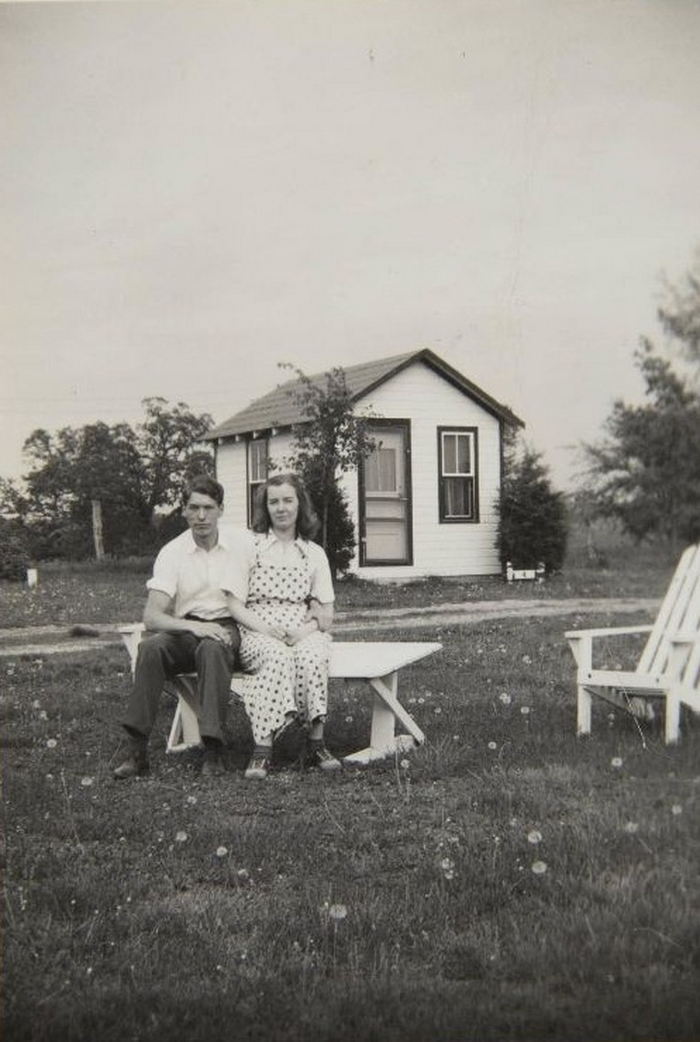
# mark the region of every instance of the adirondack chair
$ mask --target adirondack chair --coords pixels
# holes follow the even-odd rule
[[[639,716],[648,699],[662,699],[665,707],[664,736],[667,743],[679,741],[680,708],[683,704],[700,713],[700,544],[687,548],[682,555],[653,625],[569,631],[565,634],[577,664],[577,734],[588,734],[591,730],[592,695],[598,696]],[[630,671],[593,668],[593,648],[595,639],[614,637],[633,633],[649,633],[647,641],[635,670]]]

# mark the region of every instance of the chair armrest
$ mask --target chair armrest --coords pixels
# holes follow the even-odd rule
[[[574,639],[590,637],[607,636],[613,636],[640,633],[650,633],[654,625],[649,624],[624,627],[615,627],[595,629],[566,631],[564,635],[566,639]]]
[[[679,631],[669,638],[671,644],[691,645],[700,640],[700,634],[696,631]]]

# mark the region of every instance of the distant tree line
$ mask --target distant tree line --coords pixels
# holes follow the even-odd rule
[[[185,526],[179,511],[180,496],[188,477],[203,471],[213,473],[213,454],[199,445],[214,421],[208,414],[195,415],[185,403],[169,405],[164,398],[154,397],[144,399],[145,420],[133,427],[125,422],[112,425],[100,422],[78,428],[66,427],[53,434],[43,429],[33,430],[22,448],[29,467],[22,484],[0,478],[0,510],[3,540],[34,560],[136,555],[151,553]]]

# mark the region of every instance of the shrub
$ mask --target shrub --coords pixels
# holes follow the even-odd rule
[[[547,572],[558,571],[563,563],[566,547],[568,527],[565,503],[563,493],[553,490],[540,454],[528,449],[518,458],[514,453],[507,455],[499,509],[498,549],[502,566],[510,561],[515,568],[532,568],[543,562]]]
[[[30,564],[30,557],[25,543],[20,535],[3,525],[0,534],[0,579],[20,581],[25,579],[27,569]]]
[[[345,573],[353,557],[356,544],[353,522],[350,516],[346,497],[337,482],[324,487],[322,469],[310,462],[303,469],[302,475],[317,513],[322,516],[324,493],[327,497],[328,510],[325,548],[333,576],[337,577]],[[320,542],[321,538],[320,532],[315,538]]]

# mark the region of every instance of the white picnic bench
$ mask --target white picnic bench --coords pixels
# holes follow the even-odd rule
[[[569,631],[565,634],[577,663],[577,734],[588,734],[591,730],[592,696],[598,696],[619,707],[630,709],[634,714],[640,699],[663,699],[665,707],[664,735],[666,743],[677,742],[679,737],[681,705],[700,713],[700,544],[687,548],[682,555],[653,625]],[[593,668],[593,641],[634,633],[649,633],[648,638],[635,669],[630,671]]]
[[[399,670],[440,650],[442,645],[436,642],[346,642],[332,641],[329,677],[348,680],[355,679],[367,681],[372,691],[373,700],[369,747],[342,758],[346,764],[365,764],[407,751],[425,742],[425,735],[414,719],[400,702],[398,696]],[[178,675],[166,684],[166,689],[177,696],[178,701],[167,744],[167,753],[178,752],[201,745],[198,718],[199,704],[196,673]],[[138,645],[145,631],[143,623],[118,628],[130,657],[132,673],[135,667]],[[249,674],[235,673],[230,684],[233,698],[240,698]],[[397,721],[408,733],[396,734]]]

